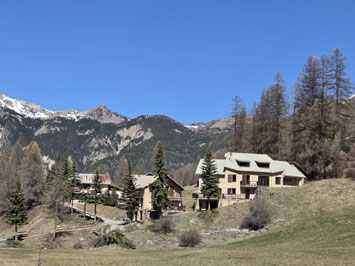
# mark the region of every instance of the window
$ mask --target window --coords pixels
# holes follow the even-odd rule
[[[236,182],[236,175],[228,175],[228,182]]]
[[[297,186],[299,185],[299,180],[296,178],[284,178],[283,183],[284,185]]]
[[[236,193],[236,189],[234,188],[228,188],[227,193],[229,195],[235,195]]]
[[[269,176],[259,176],[258,179],[258,186],[269,186]]]
[[[244,161],[240,161],[236,160],[237,164],[241,167],[250,167],[250,162]]]
[[[270,163],[264,162],[256,162],[259,168],[269,168],[270,167]]]
[[[281,177],[276,177],[275,182],[275,184],[280,185],[281,183]]]
[[[244,185],[249,185],[250,183],[250,175],[244,175],[242,176],[242,180],[241,184]]]

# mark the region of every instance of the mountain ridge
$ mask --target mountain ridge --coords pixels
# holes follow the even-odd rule
[[[133,118],[122,116],[101,105],[96,107],[89,111],[81,112],[70,110],[56,112],[50,111],[38,105],[12,99],[2,94],[0,98],[0,150],[7,141],[14,142],[22,134],[28,144],[32,139],[37,141],[41,150],[43,158],[47,165],[53,161],[58,153],[69,156],[78,163],[79,171],[92,171],[99,166],[101,171],[109,172],[117,182],[118,175],[122,175],[122,171],[117,171],[123,158],[130,160],[133,166],[140,165],[140,171],[146,171],[151,170],[151,161],[155,144],[160,140],[164,145],[169,169],[177,169],[189,163],[195,163],[204,156],[208,145],[215,151],[225,148],[225,139],[228,129],[228,119],[219,120],[206,123],[199,123],[194,126],[187,126],[165,115],[143,115]]]

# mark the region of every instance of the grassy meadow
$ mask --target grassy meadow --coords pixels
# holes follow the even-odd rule
[[[149,223],[126,231],[125,235],[137,244],[137,250],[126,250],[116,247],[109,247],[93,249],[87,247],[80,250],[75,250],[64,244],[59,248],[42,250],[43,265],[191,265],[355,265],[355,182],[347,179],[337,179],[308,183],[301,188],[271,189],[262,196],[269,202],[273,209],[273,220],[266,232],[253,234],[248,236],[238,237],[229,234],[203,235],[203,242],[200,246],[193,248],[179,248],[177,238],[180,232],[189,227],[197,227],[205,231],[227,228],[238,228],[241,221],[248,209],[248,202],[220,209],[213,219],[206,221],[202,219],[195,213],[191,212],[174,217],[176,225],[176,232],[165,235],[149,231]],[[38,259],[38,245],[34,245],[34,240],[27,239],[22,242],[24,247],[15,249],[3,246],[0,250],[0,265],[37,265]],[[69,239],[77,239],[80,235],[88,237],[89,230],[86,235],[82,232],[59,238],[63,243]],[[152,240],[155,245],[147,245],[146,239]]]

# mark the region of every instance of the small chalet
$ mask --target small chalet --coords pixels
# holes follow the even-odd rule
[[[121,191],[118,187],[114,185],[108,173],[104,174],[101,174],[99,175],[101,179],[102,183],[102,193],[104,193],[107,191],[111,193],[112,189],[114,188],[116,189],[116,193],[120,196],[121,195]],[[93,180],[95,176],[95,174],[80,173],[78,176],[80,178],[81,186],[81,191],[86,193],[90,191],[92,186]]]
[[[271,158],[266,154],[234,153],[225,153],[225,159],[217,159],[213,160],[217,169],[217,177],[219,181],[220,194],[216,197],[210,199],[211,204],[211,208],[223,207],[240,201],[254,199],[261,187],[293,187],[302,186],[306,177],[296,166],[285,161],[278,161]],[[201,193],[201,189],[203,182],[201,177],[203,160],[201,158],[195,174],[199,176],[198,185],[198,189],[193,194],[195,201],[195,210],[202,210],[207,208],[207,198]]]
[[[139,216],[141,220],[153,209],[152,202],[152,185],[157,178],[151,173],[144,175],[133,175],[136,180],[136,184],[137,188],[141,190],[141,205],[140,209]],[[167,175],[166,179],[168,187],[167,186],[168,192],[168,196],[172,203],[171,209],[176,210],[182,210],[183,206],[182,197],[182,192],[184,189],[178,182],[171,177],[172,176]]]

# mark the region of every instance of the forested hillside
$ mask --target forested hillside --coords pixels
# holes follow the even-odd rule
[[[309,55],[297,79],[295,86],[295,94],[293,100],[287,93],[285,83],[280,72],[276,73],[274,83],[267,89],[263,91],[258,103],[254,106],[251,116],[248,115],[243,103],[237,94],[235,98],[232,118],[233,124],[229,137],[228,151],[266,153],[275,159],[294,161],[305,170],[309,179],[318,179],[353,175],[353,168],[355,125],[354,120],[355,100],[353,96],[353,86],[347,72],[347,62],[340,49],[336,48],[331,55],[323,55],[319,58]]]

